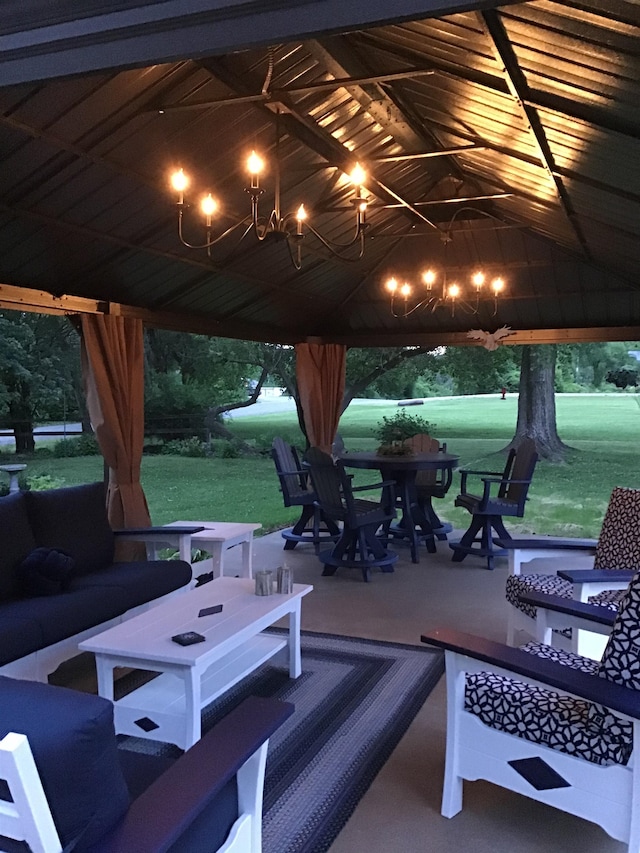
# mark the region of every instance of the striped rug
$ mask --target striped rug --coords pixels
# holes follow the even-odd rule
[[[325,853],[416,715],[444,670],[442,652],[425,647],[388,643],[302,631],[303,675],[292,681],[285,670],[267,664],[202,712],[204,732],[248,695],[272,696],[294,703],[296,713],[271,737],[267,763],[263,817],[263,853]],[[121,746],[146,752],[159,751],[168,754],[176,747],[125,737]]]

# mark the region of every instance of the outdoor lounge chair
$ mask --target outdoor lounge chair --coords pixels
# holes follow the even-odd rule
[[[485,558],[489,569],[493,569],[495,556],[507,554],[503,547],[495,547],[493,531],[500,540],[510,540],[511,536],[503,525],[503,516],[523,518],[528,492],[538,457],[533,440],[524,438],[517,449],[510,450],[504,470],[500,473],[474,470],[461,470],[461,490],[455,501],[455,506],[463,507],[471,513],[472,518],[468,529],[459,541],[450,543],[453,552],[452,561],[460,561],[470,554]],[[468,475],[480,475],[483,485],[482,494],[473,494],[467,490]]]
[[[59,853],[63,850],[78,853],[182,853],[261,853],[262,796],[268,737],[292,714],[294,706],[271,699],[250,697],[227,715],[178,760],[118,748],[113,723],[113,704],[101,697],[46,684],[0,677],[0,851],[26,850],[25,841],[33,853]]]
[[[587,636],[579,632],[573,632],[556,618],[552,621],[556,627],[552,635],[548,620],[535,626],[538,615],[536,607],[523,601],[522,597],[535,592],[607,606],[615,610],[635,572],[640,568],[640,490],[618,487],[612,491],[598,540],[560,539],[549,537],[540,537],[533,539],[514,539],[500,543],[509,551],[510,571],[506,585],[506,597],[509,604],[507,639],[509,645],[516,644],[516,633],[522,630],[541,641],[584,654],[598,657],[602,650],[602,643],[596,644]],[[539,558],[563,558],[580,554],[593,557],[592,567],[584,569],[568,569],[558,560],[559,572],[555,565],[544,573],[522,574],[521,568],[524,563]]]
[[[389,508],[388,500],[374,501],[354,497],[354,494],[383,488],[386,492],[394,486],[391,481],[356,487],[352,486],[352,477],[346,473],[340,460],[334,461],[331,457],[318,448],[310,448],[305,455],[305,463],[308,467],[318,502],[326,517],[343,524],[341,536],[332,549],[320,553],[319,558],[324,565],[323,575],[333,575],[339,566],[361,569],[364,580],[368,582],[371,568],[378,567],[384,572],[393,572],[393,565],[398,559],[397,554],[387,550],[386,546],[376,534],[380,528],[384,530],[395,516],[395,510]]]
[[[535,642],[519,649],[451,630],[438,630],[422,637],[423,642],[445,649],[447,677],[447,739],[442,814],[450,819],[461,810],[463,781],[483,779],[598,824],[611,836],[627,844],[628,853],[640,851],[640,780],[634,748],[640,741],[640,659],[636,651],[640,635],[640,578],[637,574],[623,598],[601,662]],[[591,610],[599,619],[605,609],[578,602],[566,602],[585,615]]]

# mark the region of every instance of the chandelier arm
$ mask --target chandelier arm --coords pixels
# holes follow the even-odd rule
[[[294,268],[299,272],[302,268],[301,249],[301,245],[299,240],[295,242],[296,250],[294,254],[292,243],[292,239],[288,236],[286,241],[290,259]]]
[[[215,238],[211,238],[208,236],[206,241],[201,244],[193,244],[184,239],[182,226],[183,218],[180,213],[178,223],[178,233],[181,243],[186,247],[192,249],[208,249],[221,241],[241,225],[248,221],[247,216],[232,225]],[[210,234],[210,230],[206,233]]]
[[[329,251],[332,255],[348,262],[354,262],[359,260],[363,257],[365,248],[365,235],[364,228],[359,229],[359,231],[351,242],[347,244],[332,243],[321,235],[311,224],[306,224],[309,230]],[[360,246],[359,251],[357,255],[352,257],[343,254],[342,251],[347,250],[355,245],[359,240]]]
[[[392,297],[391,306],[391,310],[393,318],[405,318],[411,316],[416,311],[423,307],[428,307],[433,303],[432,311],[434,311],[440,301],[439,297],[431,296],[432,297],[427,297],[416,304],[410,309],[406,310],[401,313],[397,313],[395,307],[396,298]]]
[[[235,245],[227,254],[222,262],[222,264],[226,263],[234,254],[238,247],[253,228],[253,222],[250,221],[240,237],[237,241]],[[210,259],[213,259],[211,253],[210,248],[207,248],[207,254]]]
[[[262,243],[270,233],[278,230],[278,221],[276,211],[272,210],[268,218],[263,225],[260,225],[258,214],[258,206],[256,202],[255,206],[252,203],[252,227],[254,228],[257,239]]]

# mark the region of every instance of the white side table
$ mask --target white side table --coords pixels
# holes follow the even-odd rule
[[[252,578],[252,552],[253,532],[261,528],[261,523],[246,523],[203,521],[176,521],[162,527],[167,531],[166,538],[156,532],[153,537],[145,538],[144,532],[136,533],[135,538],[139,541],[146,541],[150,558],[156,558],[157,550],[166,547],[178,547],[181,560],[191,563],[191,548],[199,548],[212,554],[213,572],[214,578],[224,575],[224,552],[237,545],[242,545],[242,577]],[[171,532],[172,527],[185,527],[190,525],[202,527],[203,529],[189,537],[179,537]],[[194,564],[199,568],[200,564]]]

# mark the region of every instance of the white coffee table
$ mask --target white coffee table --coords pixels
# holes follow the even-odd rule
[[[189,591],[79,644],[81,649],[95,653],[99,694],[114,702],[113,669],[120,666],[159,672],[163,674],[113,703],[116,732],[175,744],[185,750],[201,737],[201,709],[282,650],[288,661],[290,678],[297,678],[301,674],[300,631],[301,600],[314,588],[309,585],[294,584],[293,593],[286,595],[255,596],[253,580],[241,578],[219,578]],[[182,647],[171,640],[172,635],[194,630],[205,636],[207,641]],[[287,615],[289,634],[264,634],[260,632]],[[199,610],[217,604],[224,605],[221,613],[199,617]]]

